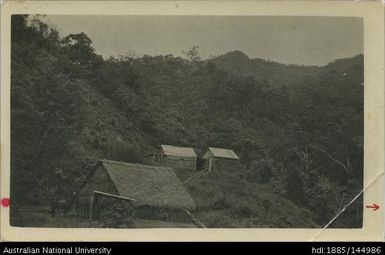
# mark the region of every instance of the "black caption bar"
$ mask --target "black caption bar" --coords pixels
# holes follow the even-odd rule
[[[105,255],[154,253],[155,254],[163,253],[168,255],[173,254],[185,255],[186,254],[206,254],[209,252],[218,253],[218,249],[235,254],[242,254],[250,250],[255,254],[294,254],[299,255],[303,254],[310,255],[331,255],[338,254],[354,255],[365,254],[370,255],[385,254],[383,242],[367,242],[363,243],[351,242],[316,243],[312,242],[279,242],[265,242],[255,243],[245,242],[241,243],[229,242],[218,242],[214,243],[210,242],[192,242],[188,243],[182,242],[173,243],[167,242],[159,242],[155,243],[151,242],[136,243],[114,242],[99,243],[93,242],[86,242],[82,243],[78,242],[62,243],[56,242],[44,243],[32,242],[28,243],[12,242],[0,243],[0,254],[21,254],[25,255],[42,254],[58,254],[62,255],[69,254],[76,254],[83,255],[92,254]]]

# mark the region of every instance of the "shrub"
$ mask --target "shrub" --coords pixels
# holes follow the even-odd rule
[[[273,164],[272,160],[269,160],[261,159],[257,161],[256,160],[252,161],[249,170],[248,178],[249,180],[254,182],[258,182],[262,184],[268,183],[272,178],[274,176],[275,168]]]
[[[113,203],[109,208],[109,209],[104,212],[103,211],[102,219],[102,223],[103,227],[110,228],[132,228],[134,227],[133,218],[134,217],[132,208],[125,206],[121,203]]]
[[[107,151],[108,158],[112,160],[123,161],[133,163],[143,163],[144,159],[142,151],[136,146],[127,144],[126,142],[120,140],[116,140],[118,141],[111,142],[108,147],[108,153]]]

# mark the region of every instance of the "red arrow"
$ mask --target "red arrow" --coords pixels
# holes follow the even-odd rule
[[[381,207],[380,206],[374,203],[372,204],[374,205],[367,205],[366,208],[372,208],[374,212],[375,211],[377,210]]]

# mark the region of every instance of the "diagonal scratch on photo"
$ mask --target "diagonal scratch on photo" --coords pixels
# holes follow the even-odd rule
[[[364,94],[363,37],[363,19],[350,17],[256,16],[195,16],[11,15],[11,195],[10,220],[12,226],[59,228],[324,228],[361,228],[363,219],[363,197],[359,195],[363,188],[363,98]]]

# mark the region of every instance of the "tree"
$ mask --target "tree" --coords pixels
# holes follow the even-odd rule
[[[186,56],[187,60],[191,61],[192,62],[197,62],[201,60],[200,56],[199,55],[199,51],[198,53],[199,46],[193,46],[191,49],[186,52],[187,51],[182,51],[185,56]]]
[[[67,53],[75,64],[83,64],[90,65],[95,62],[99,62],[101,61],[99,57],[95,55],[94,49],[92,44],[92,40],[83,32],[78,34],[71,34],[67,36],[63,39],[61,43],[62,43],[65,49],[67,49]]]
[[[252,161],[250,165],[248,179],[251,181],[258,182],[262,184],[266,184],[267,183],[274,177],[276,169],[273,165],[273,161],[270,159],[259,159],[261,160],[256,160]]]

